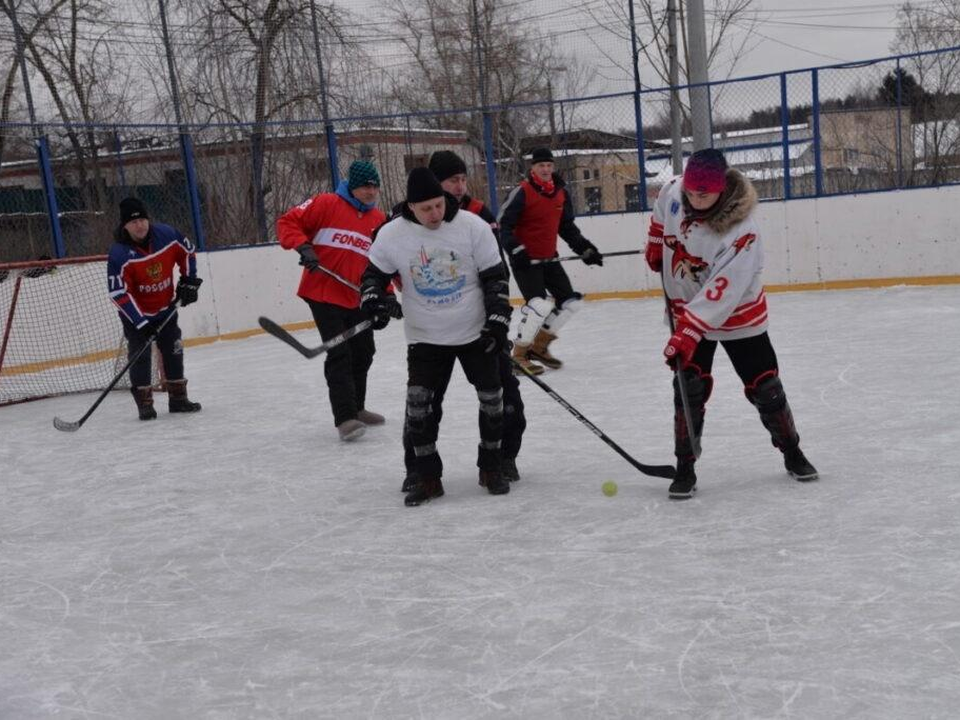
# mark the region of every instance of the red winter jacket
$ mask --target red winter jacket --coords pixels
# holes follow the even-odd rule
[[[554,190],[548,194],[528,178],[523,179],[510,194],[501,209],[498,219],[501,243],[506,253],[510,256],[518,245],[522,245],[531,259],[545,259],[554,257],[557,253],[557,234],[561,236],[575,253],[582,254],[587,248],[587,241],[575,224],[572,203],[561,178],[554,173]]]
[[[312,243],[321,266],[335,273],[347,281],[359,286],[361,277],[368,264],[367,257],[375,229],[385,221],[386,217],[378,208],[362,212],[335,193],[323,193],[289,210],[276,221],[279,244],[286,249],[294,249],[307,242]],[[352,308],[359,308],[359,293],[321,271],[311,272],[304,269],[297,293],[301,298]]]

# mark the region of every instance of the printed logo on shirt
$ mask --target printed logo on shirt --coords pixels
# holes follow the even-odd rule
[[[145,271],[150,280],[156,282],[160,280],[163,274],[163,264],[160,262],[154,262],[146,266]]]
[[[670,213],[675,216],[678,214],[681,206],[681,203],[677,200],[672,200],[670,207]]]
[[[352,251],[364,256],[368,254],[372,242],[369,237],[356,232],[340,228],[324,228],[317,233],[313,242],[317,245]]]
[[[756,235],[752,233],[748,233],[738,238],[733,244],[735,250],[735,254],[740,252],[742,250],[749,250],[750,247],[756,239]]]
[[[671,267],[671,272],[674,277],[682,277],[691,276],[693,280],[697,281],[699,273],[707,269],[708,265],[701,257],[690,254],[675,235],[664,236],[664,244],[672,250]]]
[[[457,303],[462,297],[462,290],[466,283],[466,277],[460,269],[460,259],[455,251],[444,249],[434,249],[428,250],[421,246],[419,255],[410,261],[410,268],[414,286],[418,294],[427,298],[428,303],[439,305]]]

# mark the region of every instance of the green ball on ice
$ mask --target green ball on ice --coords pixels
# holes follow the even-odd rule
[[[607,481],[603,483],[601,488],[604,495],[610,497],[615,496],[618,491],[618,486],[616,482],[612,481]]]

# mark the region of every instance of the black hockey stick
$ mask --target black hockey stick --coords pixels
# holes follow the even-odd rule
[[[338,274],[319,264],[316,269],[321,272],[324,273],[338,281],[345,286],[360,293],[360,287],[342,277]]]
[[[675,478],[676,472],[675,467],[671,465],[648,465],[638,461],[604,433],[594,424],[562,397],[546,383],[528,370],[515,359],[511,357],[511,362],[536,384],[588,428],[592,432],[634,467],[642,473],[650,476],[671,479]]]
[[[65,421],[58,417],[53,418],[54,427],[60,431],[69,432],[76,432],[94,412],[108,394],[130,368],[152,345],[153,340],[158,336],[160,332],[175,315],[179,303],[175,301],[173,305],[173,311],[159,324],[150,340],[143,345],[128,361],[82,417],[76,421]]]
[[[268,318],[261,316],[258,321],[260,326],[268,333],[292,347],[308,359],[316,357],[339,345],[360,333],[370,328],[372,324],[370,320],[362,321],[317,347],[310,348],[302,344],[291,334],[278,324]]]
[[[694,426],[687,389],[682,377],[679,357],[672,365],[681,400],[682,407],[691,447],[695,460],[700,457],[702,450],[700,439],[694,431]],[[669,326],[672,336],[676,330],[672,310],[665,286],[663,275],[661,274],[662,286]]]
[[[536,265],[555,262],[563,262],[582,259],[580,255],[571,255],[567,256],[560,256],[552,258],[540,259],[533,259],[530,261],[531,265]],[[620,251],[601,253],[602,258],[621,256],[641,254],[642,250],[628,250],[626,251]]]

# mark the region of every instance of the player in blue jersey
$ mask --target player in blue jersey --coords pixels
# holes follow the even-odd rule
[[[184,375],[182,335],[176,315],[157,331],[166,318],[177,313],[177,305],[186,306],[196,301],[202,280],[197,275],[195,250],[191,241],[172,226],[150,221],[145,205],[137,198],[126,198],[120,202],[120,221],[108,259],[108,287],[111,300],[116,304],[128,344],[128,357],[133,357],[145,344],[155,341],[161,354],[170,413],[189,413],[201,410],[201,404],[189,400]],[[151,352],[144,352],[130,368],[131,390],[137,405],[140,420],[150,420],[158,417],[153,403],[151,381]],[[173,276],[175,267],[179,272],[179,280],[174,287]]]

